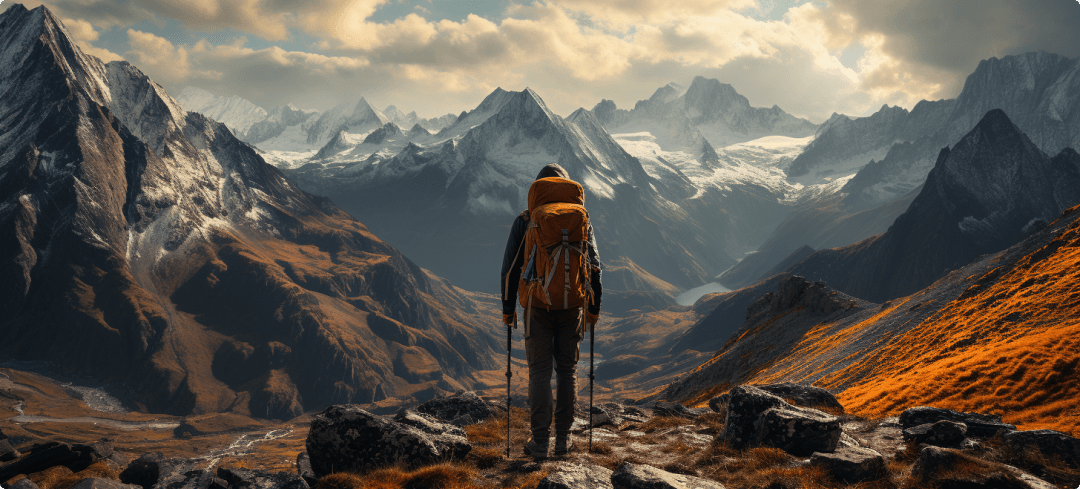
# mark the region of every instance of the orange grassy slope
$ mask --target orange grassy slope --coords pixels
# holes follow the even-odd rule
[[[880,305],[864,304],[844,315],[786,323],[781,331],[758,331],[745,326],[737,338],[695,371],[672,386],[667,393],[682,401],[703,401],[724,385],[789,381],[815,384],[837,392],[847,411],[870,416],[889,416],[921,404],[961,410],[996,413],[1024,429],[1049,428],[1080,435],[1080,333],[1080,205],[1065,212],[1060,219],[1024,242],[959,269],[918,293]],[[763,348],[765,343],[783,348]]]
[[[1013,265],[992,270],[983,285],[977,283],[934,315],[858,363],[821,380],[824,385],[835,384],[857,375],[860,379],[839,397],[850,410],[876,415],[893,414],[909,406],[923,404],[963,410],[992,411],[1004,414],[1005,420],[1031,429],[1046,428],[1080,434],[1080,370],[1080,223],[1075,222],[1044,247]]]

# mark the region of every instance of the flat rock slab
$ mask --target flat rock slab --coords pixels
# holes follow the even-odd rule
[[[472,448],[464,437],[449,433],[435,434],[426,432],[416,427],[383,418],[370,413],[355,405],[334,405],[313,417],[306,444],[313,471],[318,476],[344,471],[361,472],[375,468],[401,464],[412,468],[457,459],[463,459]]]
[[[644,464],[623,463],[611,476],[611,486],[615,489],[724,489],[723,485],[718,482],[691,476],[669,472]]]
[[[1015,426],[1001,422],[1000,416],[989,414],[961,412],[940,408],[920,406],[906,410],[900,414],[899,421],[903,429],[907,429],[924,424],[932,424],[942,420],[964,423],[967,427],[967,436],[987,438],[999,433],[1005,433],[1016,430]]]
[[[603,467],[587,464],[579,464],[567,462],[558,462],[549,466],[548,475],[537,485],[535,489],[613,489],[611,479],[613,471]]]
[[[756,425],[755,439],[759,444],[776,447],[796,456],[809,456],[815,452],[831,452],[836,450],[842,431],[839,418],[815,409],[787,405],[770,409],[761,415]]]
[[[886,475],[886,469],[883,455],[871,449],[851,446],[844,446],[832,453],[814,453],[810,459],[811,466],[824,468],[828,472],[836,479],[848,483],[856,483],[878,479]]]
[[[40,489],[39,486],[27,478],[23,478],[13,483],[10,487],[10,489]]]
[[[967,427],[965,423],[943,419],[931,424],[929,423],[916,426],[903,430],[903,437],[906,442],[921,443],[943,447],[955,447],[960,445],[966,439]]]
[[[770,393],[778,396],[797,406],[826,410],[843,413],[844,409],[835,396],[827,390],[814,386],[789,383],[778,383],[776,384],[767,384],[756,386]]]
[[[187,459],[165,458],[161,452],[151,452],[141,456],[130,464],[120,475],[120,481],[126,484],[132,484],[147,489],[208,489],[215,478],[213,474],[199,468],[195,462]]]

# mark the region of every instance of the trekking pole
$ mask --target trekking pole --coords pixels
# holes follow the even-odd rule
[[[590,360],[589,383],[590,391],[589,414],[589,433],[588,452],[592,454],[593,422],[593,382],[595,377],[594,374],[594,352],[595,332],[596,324],[594,323],[590,329]]]
[[[507,442],[506,451],[506,457],[510,459],[510,418],[511,396],[511,379],[512,375],[511,366],[512,326],[507,325],[507,368],[506,372],[507,384],[507,396],[506,400],[507,420],[507,429],[506,438]]]

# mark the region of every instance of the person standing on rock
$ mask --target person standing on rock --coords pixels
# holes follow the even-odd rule
[[[594,327],[599,316],[602,291],[600,265],[595,238],[584,203],[584,192],[581,185],[569,179],[568,173],[559,164],[549,164],[542,169],[529,190],[528,209],[515,219],[505,248],[501,272],[503,319],[508,328],[517,328],[517,305],[524,307],[525,348],[529,371],[529,397],[531,438],[524,447],[525,454],[537,458],[547,458],[553,414],[551,380],[553,365],[557,379],[554,413],[555,439],[553,455],[562,457],[572,448],[569,438],[576,398],[576,371],[580,344],[585,332]]]

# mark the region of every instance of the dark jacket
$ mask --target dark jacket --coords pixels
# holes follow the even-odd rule
[[[502,304],[504,314],[510,314],[516,311],[518,300],[517,296],[522,266],[525,259],[524,252],[519,253],[519,247],[523,245],[528,223],[527,216],[529,211],[525,211],[515,219],[505,248],[500,279],[500,288],[502,292]],[[589,313],[599,314],[602,292],[600,264],[596,244],[595,233],[591,233],[589,245],[589,260],[595,271],[589,276],[595,299],[588,306]]]

